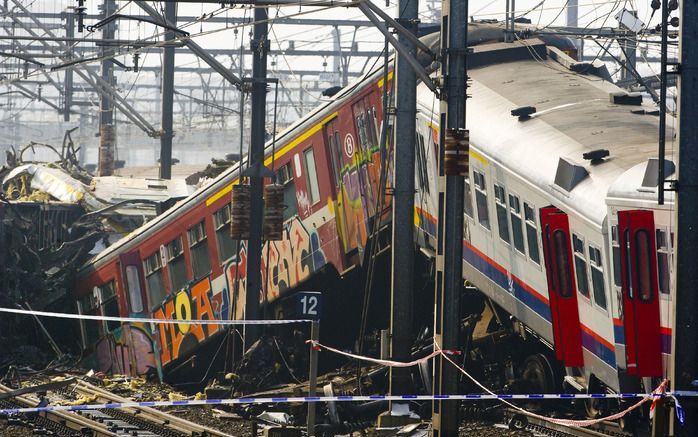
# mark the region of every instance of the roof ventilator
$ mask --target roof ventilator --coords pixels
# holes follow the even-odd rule
[[[644,188],[653,188],[658,186],[658,182],[659,158],[649,158],[647,164],[641,186]],[[673,161],[664,159],[664,171],[665,177],[672,175],[675,171],[675,165]]]
[[[531,106],[525,106],[519,107],[511,110],[511,115],[519,118],[519,121],[524,121],[530,119],[532,114],[534,114],[537,112],[535,107]]]
[[[609,94],[609,99],[611,103],[618,105],[629,105],[638,106],[642,104],[642,97],[641,93],[628,93],[624,91],[620,91],[618,92],[613,92]]]
[[[583,159],[589,160],[592,165],[595,165],[603,162],[604,158],[610,156],[609,150],[605,149],[596,149],[582,154]]]
[[[561,157],[558,163],[554,184],[566,191],[571,192],[573,188],[588,176],[588,172],[584,167],[574,163],[573,162]]]

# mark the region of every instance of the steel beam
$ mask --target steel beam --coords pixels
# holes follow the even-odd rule
[[[397,55],[396,77],[396,116],[394,156],[394,187],[393,192],[391,298],[391,330],[390,355],[392,360],[401,361],[410,361],[413,338],[414,267],[415,257],[414,224],[416,118],[416,74],[407,58],[416,58],[416,47],[414,35],[417,27],[418,0],[399,0],[398,6],[400,22],[404,23],[398,37],[398,41],[405,49]],[[411,372],[409,368],[390,368],[390,395],[404,395],[412,393]]]
[[[467,49],[467,21],[468,0],[442,0],[442,37],[441,41],[443,57],[441,65],[442,82],[440,132],[438,237],[436,261],[435,314],[434,340],[441,349],[460,349],[460,299],[463,287],[462,267],[464,208],[464,177],[457,175],[447,175],[444,166],[446,131],[460,131],[465,129],[467,86],[466,57]],[[435,401],[433,405],[433,437],[458,436],[459,405],[455,402]],[[440,355],[434,364],[433,395],[458,393],[459,372]]]
[[[175,56],[175,51],[173,46],[164,48],[161,82],[162,86],[161,134],[160,141],[161,142],[159,176],[162,179],[171,179],[172,154],[172,141],[174,136],[173,127],[173,108],[174,86]],[[176,3],[170,2],[166,2],[164,6],[165,21],[172,22],[176,22]],[[165,34],[165,41],[171,41],[175,39],[175,33],[171,31]]]
[[[191,51],[199,57],[207,64],[232,84],[239,88],[242,84],[241,78],[239,78],[212,56],[209,51],[204,49],[191,39],[185,39],[183,42]],[[134,2],[149,15],[153,18],[171,27],[175,26],[175,24],[164,18],[152,7],[146,1],[136,1]]]
[[[698,2],[691,0],[682,0],[679,7],[680,23],[678,106],[678,180],[676,210],[676,254],[674,258],[676,277],[676,293],[672,303],[674,319],[671,351],[673,355],[670,369],[671,391],[685,390],[692,391],[696,389],[693,381],[698,380],[698,271],[695,267],[695,261],[698,257],[698,239],[695,234],[698,226],[698,126],[695,121],[698,116],[698,27]],[[685,411],[685,426],[673,426],[678,436],[698,436],[698,398],[678,397]]]
[[[262,226],[263,218],[263,180],[262,171],[264,167],[265,125],[267,85],[267,52],[269,45],[268,35],[267,8],[257,7],[254,12],[255,21],[251,48],[257,55],[253,57],[253,66],[251,102],[251,133],[249,150],[250,176],[250,231],[247,250],[247,276],[245,310],[245,320],[259,319],[260,314],[259,307],[260,291],[262,290],[261,273]],[[246,328],[245,339],[245,350],[249,349],[259,337],[259,330],[257,326],[252,325]]]

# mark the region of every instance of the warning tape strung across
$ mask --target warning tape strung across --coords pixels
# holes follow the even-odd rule
[[[467,400],[477,401],[492,400],[540,400],[563,399],[587,399],[642,398],[647,399],[663,397],[671,397],[673,393],[627,393],[625,394],[502,394],[498,395],[482,394],[440,395],[384,395],[350,396],[298,397],[233,398],[229,399],[187,400],[163,401],[149,401],[97,404],[79,405],[62,405],[27,408],[0,409],[0,414],[11,414],[59,411],[81,411],[103,409],[178,406],[225,405],[256,404],[287,403],[355,402],[366,402],[379,400],[394,401],[422,401]],[[685,396],[698,396],[698,392],[683,392]]]
[[[283,320],[203,320],[193,319],[182,320],[149,318],[121,317],[102,316],[51,312],[18,309],[6,308],[0,307],[0,313],[7,313],[69,319],[107,321],[137,323],[170,324],[187,324],[220,325],[274,325],[304,323],[311,323],[312,320],[305,319]]]
[[[436,350],[424,357],[410,362],[400,362],[396,361],[379,359],[355,354],[347,352],[328,346],[322,344],[317,341],[311,340],[307,340],[306,343],[310,344],[314,349],[319,350],[325,349],[331,352],[351,358],[390,367],[409,367],[417,365],[427,361],[441,354],[460,355],[461,351],[443,350]]]

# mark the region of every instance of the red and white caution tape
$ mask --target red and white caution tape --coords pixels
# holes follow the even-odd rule
[[[435,350],[430,354],[422,358],[408,362],[401,362],[397,361],[380,359],[359,355],[347,352],[325,345],[313,340],[309,340],[305,343],[309,343],[315,350],[320,350],[324,349],[343,356],[384,366],[391,367],[409,367],[417,365],[427,361],[441,354],[460,355],[460,351],[444,350]]]

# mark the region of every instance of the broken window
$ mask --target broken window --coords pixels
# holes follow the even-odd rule
[[[205,225],[204,220],[188,230],[188,236],[192,261],[192,265],[194,280],[197,280],[206,276],[211,272],[211,267],[209,255]]]
[[[146,278],[148,297],[148,301],[151,309],[152,308],[159,306],[165,298],[166,294],[163,282],[163,274],[161,258],[159,252],[156,252],[144,260],[144,269]]]
[[[213,216],[214,225],[216,232],[216,236],[218,247],[218,252],[221,263],[231,258],[235,255],[235,242],[231,236],[230,226],[231,220],[230,204],[226,204],[226,205],[214,213]]]
[[[181,235],[169,243],[165,246],[171,287],[171,291],[175,292],[185,287],[187,283],[186,265],[185,262]]]

